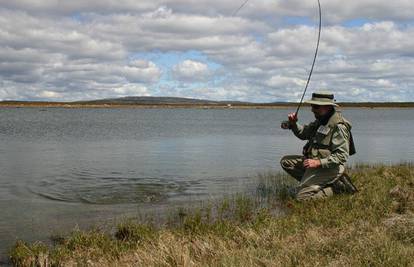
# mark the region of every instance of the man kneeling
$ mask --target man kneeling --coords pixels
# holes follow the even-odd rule
[[[304,102],[311,104],[311,108],[316,120],[307,125],[302,126],[297,123],[298,118],[296,113],[292,113],[288,115],[289,123],[282,123],[282,128],[292,130],[296,137],[302,140],[308,140],[303,149],[303,155],[292,155],[284,156],[281,160],[281,165],[283,169],[300,182],[296,196],[297,200],[303,200],[328,197],[336,193],[353,193],[357,190],[352,184],[349,178],[344,172],[344,167],[350,155],[355,154],[355,148],[351,132],[351,123],[344,118],[339,111],[334,108],[338,106],[335,102],[333,93],[328,92],[312,93],[312,99]]]

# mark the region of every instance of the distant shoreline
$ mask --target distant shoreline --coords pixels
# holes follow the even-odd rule
[[[221,103],[217,104],[195,103],[153,103],[149,104],[145,103],[105,103],[103,102],[99,103],[81,102],[83,103],[75,102],[35,102],[13,101],[4,101],[0,103],[0,108],[155,108],[180,108],[211,109],[279,109],[293,107],[293,108],[297,107],[298,103],[241,103],[231,104]],[[366,102],[362,103],[337,103],[342,108],[414,108],[414,102],[400,102],[402,103],[394,102]],[[306,103],[302,106],[308,106]]]

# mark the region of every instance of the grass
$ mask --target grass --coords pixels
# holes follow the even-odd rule
[[[338,195],[326,200],[303,202],[297,202],[290,197],[291,180],[282,175],[272,174],[262,174],[255,196],[240,195],[213,203],[209,203],[198,209],[192,210],[179,209],[163,227],[127,221],[119,225],[114,233],[109,233],[96,229],[89,231],[77,230],[67,237],[56,237],[54,246],[49,247],[41,243],[27,244],[19,240],[10,251],[11,262],[16,266],[414,266],[414,165],[407,163],[391,166],[355,166],[350,172],[354,182],[360,191],[353,195]],[[284,211],[284,216],[274,216],[275,209]]]

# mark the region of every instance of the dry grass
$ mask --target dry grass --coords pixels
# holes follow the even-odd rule
[[[358,166],[351,170],[351,174],[360,192],[354,195],[341,195],[325,200],[300,203],[288,197],[285,190],[271,188],[277,176],[267,175],[269,181],[264,185],[259,186],[261,192],[268,192],[268,196],[278,198],[277,194],[271,192],[280,192],[283,200],[278,202],[289,212],[284,217],[275,217],[271,215],[271,206],[257,210],[256,200],[241,195],[233,200],[224,200],[216,207],[189,212],[180,212],[180,223],[157,229],[153,226],[127,222],[119,226],[117,232],[113,235],[96,230],[87,232],[76,231],[70,236],[59,240],[55,246],[49,247],[39,244],[28,245],[21,241],[17,242],[11,252],[11,260],[15,266],[414,266],[414,166],[408,163],[395,166]]]

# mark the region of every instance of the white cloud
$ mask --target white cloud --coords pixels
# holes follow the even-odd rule
[[[161,74],[161,70],[152,62],[141,60],[136,60],[131,62],[128,66],[118,66],[118,70],[115,72],[124,77],[130,82],[155,82],[159,79]],[[111,72],[111,70],[108,71]]]
[[[39,97],[41,98],[52,99],[57,99],[62,97],[62,94],[56,92],[44,90],[39,93]]]
[[[173,67],[173,73],[175,77],[179,80],[186,81],[201,81],[205,80],[210,73],[208,66],[204,63],[191,60],[186,60],[182,62],[181,62]]]
[[[0,99],[38,99],[71,100],[101,98],[130,94],[155,95],[164,92],[173,92],[182,96],[204,96],[208,98],[260,101],[267,102],[284,100],[297,101],[306,81],[315,47],[317,34],[317,11],[316,2],[303,0],[251,1],[235,16],[230,16],[244,1],[194,0],[155,0],[151,1],[115,0],[90,1],[26,0],[7,1],[0,0]],[[383,101],[399,99],[414,101],[414,96],[410,92],[414,85],[414,16],[411,11],[412,1],[402,0],[391,1],[379,0],[351,0],[344,3],[337,0],[322,2],[323,22],[320,50],[309,89],[327,88],[334,91],[340,100],[362,99]],[[160,59],[152,54],[172,54],[170,59]]]
[[[150,96],[150,92],[149,94],[148,90],[149,89],[144,86],[137,84],[124,84],[117,87],[113,89],[113,90],[117,97],[128,96],[135,95],[146,96]]]
[[[270,87],[277,87],[281,88],[292,87],[298,87],[303,86],[307,83],[305,82],[307,81],[292,77],[284,77],[279,75],[277,76],[273,76],[265,83]]]
[[[244,86],[231,86],[229,87],[211,87],[205,88],[207,87],[198,88],[191,90],[190,93],[193,97],[200,98],[209,99],[213,99],[225,101],[231,100],[236,101],[246,101],[250,98],[253,99],[252,91],[248,88]]]
[[[18,0],[12,1],[4,0],[0,0],[0,3],[3,8],[23,10],[30,13],[41,14],[53,14],[64,15],[81,12],[96,12],[100,13],[123,12],[129,12],[133,11],[138,12],[154,8],[157,6],[159,1],[145,1],[123,0],[105,0],[93,1],[73,0],[69,1],[51,0]]]

